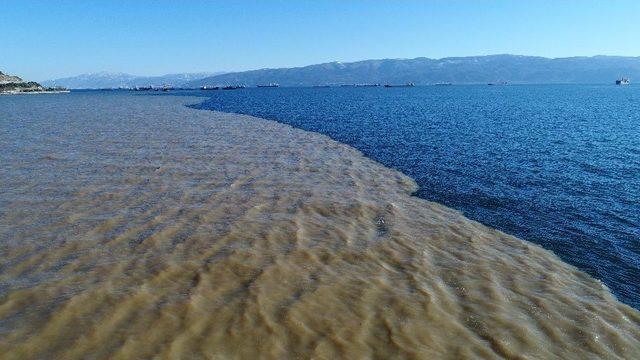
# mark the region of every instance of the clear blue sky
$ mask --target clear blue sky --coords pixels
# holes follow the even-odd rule
[[[257,1],[54,1],[0,0],[0,69],[35,81],[102,70],[147,75],[181,72],[246,70],[256,68],[298,66],[331,61],[350,61],[377,58],[441,57],[506,53],[555,57],[598,54],[640,56],[640,0],[602,1],[593,0],[551,1],[534,0],[492,1],[486,0],[464,1],[373,1]]]

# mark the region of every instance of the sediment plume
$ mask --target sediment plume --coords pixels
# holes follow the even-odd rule
[[[5,359],[286,358],[348,359],[371,358],[447,358],[640,359],[640,313],[616,300],[601,282],[565,263],[549,251],[470,220],[457,211],[412,196],[417,184],[406,176],[366,158],[356,150],[323,136],[254,117],[191,109],[183,105],[197,101],[188,97],[73,94],[65,97],[7,99],[11,106],[0,106],[0,164],[4,170],[0,175],[0,354]]]

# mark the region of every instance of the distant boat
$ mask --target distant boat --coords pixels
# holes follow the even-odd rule
[[[201,90],[217,90],[220,88],[217,86],[209,86],[205,85],[200,87]]]
[[[165,92],[170,90],[174,90],[174,87],[173,87],[169,85],[163,85],[162,90],[163,91]]]
[[[408,82],[410,83],[402,84],[385,84],[384,86],[385,88],[400,87],[413,87],[416,85],[412,82]]]
[[[617,80],[616,81],[616,85],[628,85],[630,84],[630,80],[627,78],[622,78]]]
[[[505,81],[501,81],[503,82],[492,83],[494,82],[490,83],[486,84],[490,86],[499,85],[505,85],[509,84]]]
[[[370,83],[361,83],[357,84],[356,83],[352,84],[343,84],[339,86],[344,87],[376,87],[380,86],[380,84]]]
[[[136,86],[135,88],[134,86],[134,91],[149,91],[153,89],[152,86]]]
[[[230,90],[243,89],[246,87],[243,85],[232,85],[228,86],[225,86],[221,89],[226,90]]]
[[[453,84],[450,82],[440,82],[433,84],[436,86],[449,86]]]
[[[274,88],[279,87],[279,84],[277,83],[271,83],[267,84],[260,84],[256,86],[259,88]]]

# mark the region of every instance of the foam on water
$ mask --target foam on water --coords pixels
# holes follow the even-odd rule
[[[541,248],[469,220],[454,210],[411,196],[416,189],[414,181],[361,155],[358,151],[323,136],[258,118],[196,110],[182,106],[194,98],[91,94],[3,99],[0,108],[0,183],[0,353],[7,358],[338,358],[440,357],[445,358],[640,358],[640,313],[616,300],[603,284]]]

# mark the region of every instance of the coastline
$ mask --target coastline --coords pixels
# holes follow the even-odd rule
[[[70,90],[54,90],[50,91],[8,91],[0,92],[0,95],[11,95],[30,94],[55,94],[66,93],[70,93]]]
[[[96,109],[107,120],[129,125],[131,116],[160,128],[148,136],[142,132],[113,146],[111,137],[103,138],[99,145],[133,153],[126,168],[101,158],[114,186],[87,170],[85,182],[77,187],[73,179],[60,176],[66,187],[79,189],[54,201],[17,212],[23,216],[4,214],[0,219],[5,257],[0,264],[6,271],[0,278],[8,293],[0,299],[0,323],[6,340],[0,340],[0,350],[17,358],[56,355],[76,359],[91,353],[134,357],[157,356],[265,356],[273,359],[293,354],[322,358],[376,356],[493,357],[543,357],[582,358],[592,356],[627,358],[640,357],[640,312],[617,301],[601,282],[565,263],[550,251],[465,218],[460,212],[410,195],[418,189],[415,181],[364,156],[360,151],[322,135],[261,118],[186,108],[194,98],[142,97],[120,99],[122,108],[111,108],[86,94],[86,105],[70,116],[80,119]],[[55,229],[66,241],[46,249],[18,242],[30,221],[46,213],[50,208],[63,219]],[[135,151],[136,135],[145,140],[145,146],[154,156],[149,159]],[[53,108],[52,116],[65,120],[65,112]],[[66,158],[75,167],[89,164]],[[17,286],[26,277],[40,280]],[[45,161],[59,162],[55,151]],[[2,199],[19,208],[19,201]],[[165,134],[167,128],[184,136]],[[47,106],[30,104],[43,112]],[[86,318],[96,312],[99,319]]]

